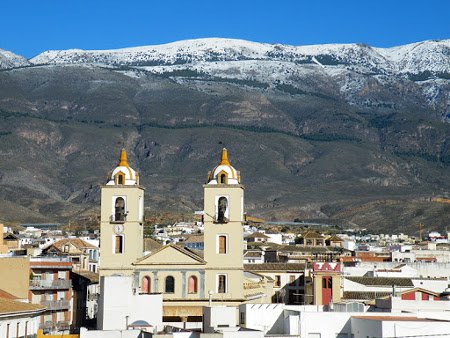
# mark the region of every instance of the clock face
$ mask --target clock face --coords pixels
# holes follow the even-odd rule
[[[114,227],[114,232],[117,234],[121,234],[123,232],[124,228],[122,224],[116,224]]]

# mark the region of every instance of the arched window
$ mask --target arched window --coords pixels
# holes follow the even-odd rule
[[[114,220],[117,221],[124,221],[125,219],[125,201],[122,197],[118,197],[115,201],[115,216]]]
[[[197,277],[195,276],[190,276],[188,282],[188,293],[197,293],[198,286]]]
[[[149,294],[151,291],[151,280],[149,276],[145,276],[142,278],[142,282],[141,293],[144,293]]]
[[[226,254],[227,252],[227,237],[224,235],[220,235],[218,238],[218,253],[221,254]]]
[[[167,276],[165,280],[165,293],[174,293],[175,289],[175,281],[173,276]]]
[[[218,200],[218,207],[217,222],[220,223],[226,223],[228,222],[228,218],[226,217],[226,213],[228,206],[228,201],[226,197],[220,197]]]

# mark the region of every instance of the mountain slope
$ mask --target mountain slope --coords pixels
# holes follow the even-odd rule
[[[448,52],[449,41],[431,41],[387,49],[374,48],[363,45],[284,46],[223,39],[200,39],[159,46],[140,47],[113,51],[48,51],[32,59],[29,66],[2,70],[0,76],[0,217],[7,221],[62,221],[79,216],[95,214],[99,201],[99,184],[116,163],[119,150],[124,145],[146,188],[146,206],[150,211],[173,210],[191,213],[201,207],[203,183],[207,172],[215,165],[222,146],[229,148],[230,160],[241,172],[246,191],[246,205],[249,213],[272,219],[304,218],[412,232],[416,222],[433,223],[438,228],[446,225],[450,220],[445,208],[429,201],[429,196],[444,195],[450,193],[450,124],[445,122],[449,106]]]

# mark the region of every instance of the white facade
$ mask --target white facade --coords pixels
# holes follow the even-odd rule
[[[240,316],[245,322],[242,326],[252,329],[263,330],[266,334],[277,335],[289,335],[299,337],[318,337],[322,338],[337,337],[341,338],[355,337],[395,337],[402,336],[421,337],[427,333],[427,337],[450,332],[450,313],[446,311],[430,312],[397,313],[393,314],[385,312],[323,312],[323,307],[309,306],[287,306],[283,304],[244,304],[239,307]],[[425,326],[427,330],[417,329]]]
[[[360,317],[351,318],[351,333],[353,338],[380,337],[404,337],[425,338],[443,336],[445,337],[449,335],[450,329],[450,322],[446,321],[437,321],[422,319],[423,320],[411,318],[410,320],[404,318],[388,317],[384,319],[376,318],[371,318],[370,316],[366,318]]]
[[[144,321],[156,328],[162,327],[162,294],[139,294],[133,293],[131,276],[115,276],[105,276],[101,277],[100,286],[101,291],[99,301],[99,307],[97,319],[97,328],[100,330],[125,330],[127,326],[136,321]]]
[[[25,312],[21,314],[0,314],[0,337],[24,337],[26,332],[28,336],[36,335],[39,328],[40,316],[35,314],[34,315]]]

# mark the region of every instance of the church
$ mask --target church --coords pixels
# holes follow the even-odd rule
[[[128,165],[126,150],[121,151],[119,163],[101,189],[101,230],[100,247],[101,259],[99,277],[117,275],[132,277],[132,293],[137,294],[162,294],[163,302],[163,317],[165,322],[201,322],[202,306],[213,304],[236,306],[243,303],[270,303],[273,292],[273,279],[248,271],[244,271],[243,258],[243,225],[245,221],[244,204],[244,187],[241,183],[240,173],[229,162],[227,150],[223,148],[220,161],[214,169],[208,173],[206,182],[203,186],[204,194],[203,220],[204,224],[204,251],[194,251],[178,245],[167,245],[144,256],[143,252],[144,202],[144,188],[139,183],[139,174]]]

